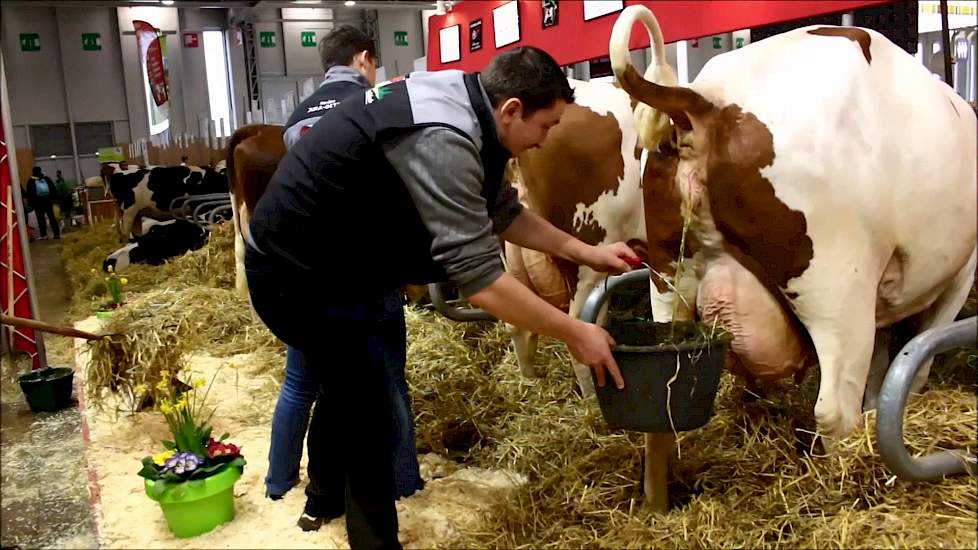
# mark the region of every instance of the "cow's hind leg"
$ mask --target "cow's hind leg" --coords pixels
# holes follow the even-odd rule
[[[125,210],[119,226],[120,238],[121,242],[125,243],[129,241],[131,235],[135,229],[135,222],[139,221],[138,211],[134,208],[130,208]]]
[[[245,243],[242,234],[240,219],[237,202],[235,199],[234,193],[230,193],[232,212],[232,218],[235,233],[234,242],[235,270],[235,290],[241,296],[248,297],[248,288],[245,269]]]

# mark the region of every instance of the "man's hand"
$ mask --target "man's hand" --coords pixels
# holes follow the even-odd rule
[[[640,266],[641,260],[629,246],[622,242],[617,242],[606,245],[590,246],[581,251],[580,263],[586,265],[599,272],[615,274],[619,274],[630,271],[632,266]]]
[[[619,368],[610,351],[615,344],[614,340],[606,330],[599,326],[594,324],[578,321],[570,337],[565,340],[570,352],[575,359],[593,370],[597,380],[598,387],[603,387],[606,381],[605,370],[609,371],[617,389],[623,389],[624,383]]]

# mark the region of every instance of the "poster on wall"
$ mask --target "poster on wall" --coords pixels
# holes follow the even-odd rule
[[[470,22],[469,27],[470,53],[481,49],[483,42],[483,31],[482,18]]]
[[[558,0],[542,0],[543,22],[543,28],[547,28],[555,26],[558,22]]]
[[[439,33],[440,49],[440,63],[448,63],[460,60],[460,25],[457,24],[452,26],[440,29]]]
[[[514,0],[493,9],[493,19],[495,47],[498,48],[511,44],[520,40],[520,27],[518,1]]]
[[[602,16],[623,10],[623,0],[583,0],[584,16],[584,20],[588,21]]]

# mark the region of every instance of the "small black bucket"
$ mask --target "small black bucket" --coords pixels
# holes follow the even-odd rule
[[[722,369],[732,335],[718,330],[709,340],[698,338],[678,344],[652,344],[663,340],[660,335],[671,330],[670,323],[656,323],[641,321],[618,321],[606,327],[618,345],[613,350],[613,355],[621,371],[626,387],[619,391],[609,379],[604,387],[595,387],[600,407],[605,420],[611,427],[650,433],[666,433],[692,430],[701,427],[710,419]],[[699,329],[710,335],[711,327],[703,324],[681,323],[675,328],[683,336],[694,336]]]
[[[70,368],[62,367],[53,368],[49,367],[19,376],[18,381],[31,410],[35,412],[60,410],[71,404],[74,371]]]

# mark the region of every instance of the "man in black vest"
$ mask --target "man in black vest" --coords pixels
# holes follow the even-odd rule
[[[298,524],[305,531],[318,529],[330,511],[328,492],[318,483],[330,476],[329,468],[335,467],[335,461],[321,461],[323,453],[315,453],[330,438],[329,415],[318,405],[309,422],[310,409],[316,399],[319,386],[316,366],[309,364],[301,350],[288,345],[285,377],[273,415],[265,493],[274,501],[298,483],[302,447],[308,425],[311,454],[308,466],[309,480],[306,490],[307,500]],[[288,120],[283,138],[289,150],[330,110],[337,106],[342,100],[356,93],[362,94],[374,84],[376,76],[376,48],[372,39],[356,28],[346,25],[331,30],[318,45],[325,76],[320,87],[297,107]],[[416,452],[413,417],[404,373],[406,360],[406,352],[388,363],[388,381],[398,415],[397,449],[393,460],[397,497],[408,496],[423,488]]]
[[[391,459],[397,434],[395,407],[385,384],[386,365],[405,347],[399,287],[451,279],[472,304],[513,325],[565,341],[573,357],[594,369],[601,386],[607,370],[619,388],[624,384],[610,351],[613,341],[601,327],[572,318],[541,299],[503,270],[497,235],[516,244],[584,264],[602,272],[621,273],[638,257],[623,243],[594,247],[573,238],[523,207],[503,177],[508,158],[540,144],[574,95],[560,66],[544,51],[527,46],[499,54],[480,75],[457,71],[421,72],[350,97],[328,113],[281,161],[249,224],[253,238],[246,253],[246,269],[254,309],[275,335],[302,351],[319,372],[323,406],[329,406],[334,437],[329,448],[317,449],[335,464],[328,483],[334,496],[328,516],[346,515],[351,548],[399,548]]]

